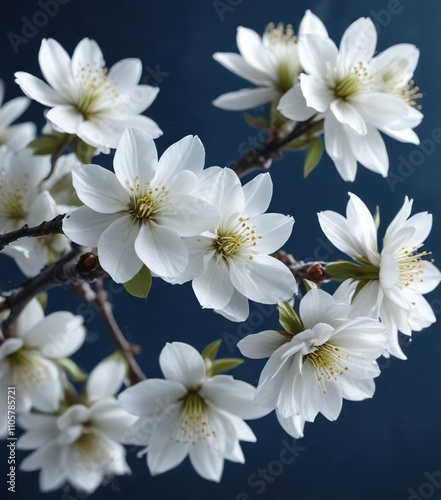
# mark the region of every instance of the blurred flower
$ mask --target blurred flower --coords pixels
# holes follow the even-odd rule
[[[82,245],[93,247],[97,246],[100,263],[116,282],[127,282],[138,273],[144,263],[155,275],[166,278],[173,278],[183,273],[188,263],[188,254],[186,246],[182,240],[182,236],[195,236],[215,225],[219,217],[218,212],[206,202],[189,194],[197,183],[197,176],[203,169],[205,154],[200,138],[188,136],[169,147],[158,161],[156,147],[153,141],[145,132],[135,129],[129,129],[123,135],[116,151],[114,162],[115,174],[97,165],[88,165],[73,169],[73,181],[78,197],[87,205],[76,210],[64,220],[63,228],[66,235],[73,241]]]
[[[121,474],[131,474],[125,459],[125,450],[120,441],[123,434],[136,419],[120,408],[117,401],[113,396],[119,390],[125,375],[125,364],[111,359],[106,359],[97,365],[88,377],[84,404],[72,404],[60,415],[43,415],[30,413],[19,417],[19,423],[26,431],[19,439],[17,445],[20,449],[38,449],[22,461],[20,468],[25,471],[40,470],[40,488],[42,492],[52,491],[60,487],[67,481],[75,488],[86,493],[92,493],[108,475]]]
[[[48,156],[33,156],[31,149],[23,149],[17,152],[7,151],[0,160],[0,232],[7,232],[17,229],[26,223],[30,213],[34,211],[34,203],[38,203],[38,198],[41,194],[41,189],[40,184],[50,171],[50,162]]]
[[[339,50],[330,38],[307,33],[299,39],[299,59],[305,73],[299,76],[300,84],[286,93],[282,98],[278,109],[284,116],[297,121],[305,121],[318,114],[324,118],[325,147],[334,162],[339,173],[345,181],[354,181],[357,170],[357,161],[369,169],[386,177],[389,166],[387,151],[379,130],[403,142],[420,143],[412,129],[422,121],[422,113],[415,108],[415,99],[419,97],[409,80],[419,58],[413,47],[405,44],[397,45],[374,58],[377,36],[374,24],[369,18],[360,18],[349,26],[342,38]]]
[[[230,71],[258,86],[254,89],[245,89],[221,95],[212,103],[217,107],[229,110],[241,110],[256,107],[267,103],[280,96],[296,84],[302,70],[299,60],[297,39],[291,25],[284,27],[282,23],[276,26],[270,23],[262,37],[252,30],[240,26],[237,31],[237,45],[241,54],[231,53],[215,53],[212,57]],[[319,36],[327,36],[326,29],[320,20],[308,10],[300,23],[299,36],[309,33]]]
[[[13,258],[22,272],[29,277],[36,276],[44,266],[53,262],[62,254],[70,250],[70,242],[64,234],[51,234],[42,236],[29,238],[23,238],[5,248],[2,253]],[[39,224],[43,221],[49,221],[61,213],[54,200],[48,191],[43,191],[35,200],[31,207],[28,215],[26,221],[29,226],[34,226]]]
[[[232,321],[245,321],[249,314],[248,299],[261,303],[270,304],[290,300],[297,290],[296,282],[290,270],[277,259],[269,255],[278,250],[288,239],[291,234],[294,221],[292,217],[279,214],[264,214],[268,207],[272,196],[272,182],[269,174],[261,174],[242,187],[239,179],[233,171],[227,168],[212,167],[205,170],[200,177],[197,193],[220,211],[221,215],[219,224],[200,236],[186,239],[190,254],[190,262],[183,280],[193,278],[193,289],[201,305],[205,308],[212,308]]]
[[[7,387],[16,387],[16,409],[18,413],[28,412],[32,408],[45,412],[55,412],[63,395],[63,387],[55,360],[72,355],[83,344],[85,337],[85,330],[83,326],[83,317],[74,315],[66,311],[55,312],[45,317],[42,307],[37,300],[33,299],[23,310],[13,326],[13,336],[3,340],[0,345],[0,422],[6,422],[7,406]]]
[[[0,147],[4,146],[9,150],[15,151],[26,146],[35,136],[36,127],[33,123],[29,122],[11,125],[17,118],[23,114],[30,104],[30,100],[24,97],[20,97],[13,99],[6,103],[3,103],[4,95],[4,82],[0,79]]]
[[[44,105],[53,108],[48,112],[47,117],[57,130],[76,135],[86,143],[107,152],[111,148],[115,148],[124,130],[128,127],[141,129],[154,138],[163,134],[154,121],[139,114],[147,109],[154,100],[160,89],[146,85],[138,85],[142,70],[142,65],[139,59],[123,59],[107,70],[101,50],[95,41],[85,38],[75,48],[72,59],[58,42],[52,39],[43,39],[39,54],[40,68],[49,85],[28,73],[20,72],[15,73],[16,80],[25,94]]]
[[[377,248],[377,231],[374,219],[364,203],[356,195],[349,193],[350,197],[347,207],[346,218],[332,210],[318,213],[321,228],[332,243],[340,250],[354,259],[359,265],[344,262],[335,264],[327,269],[333,276],[334,271],[339,273],[341,279],[349,279],[357,284],[357,289],[352,302],[357,309],[360,315],[364,314],[379,317],[388,329],[388,352],[402,359],[407,359],[398,344],[398,330],[407,335],[427,327],[437,320],[429,304],[422,295],[433,290],[441,280],[441,272],[430,262],[424,259],[431,253],[420,250],[432,227],[432,216],[426,212],[421,212],[409,218],[413,201],[406,197],[403,206],[388,227],[385,234],[381,254]]]
[[[231,376],[221,375],[206,378],[206,367],[202,356],[190,345],[178,342],[166,343],[161,353],[159,361],[165,379],[151,379],[143,381],[125,390],[118,398],[122,407],[129,412],[140,417],[126,434],[124,443],[142,446],[146,446],[147,464],[152,475],[163,473],[177,466],[189,455],[191,463],[199,475],[206,479],[219,482],[221,477],[225,459],[241,463],[245,462],[239,441],[256,442],[255,435],[243,419],[253,419],[262,417],[270,411],[256,406],[252,403],[256,388],[244,382],[235,380]]]
[[[351,305],[337,302],[334,297],[319,289],[313,289],[304,296],[300,303],[300,324],[303,330],[295,334],[271,330],[247,336],[237,344],[243,355],[255,359],[270,357],[261,374],[254,402],[265,407],[277,409],[279,420],[286,431],[296,437],[302,437],[304,420],[312,422],[320,411],[328,420],[334,420],[340,415],[343,399],[356,401],[371,397],[375,390],[374,378],[381,373],[375,360],[385,351],[385,328],[379,321],[365,317],[352,317]]]

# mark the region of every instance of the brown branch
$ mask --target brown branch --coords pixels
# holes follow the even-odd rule
[[[28,237],[38,237],[53,234],[63,234],[62,225],[65,214],[60,214],[50,221],[44,221],[38,225],[30,227],[26,224],[16,230],[6,233],[0,235],[0,252],[9,244],[21,238]]]
[[[84,281],[73,284],[76,293],[89,302],[94,305],[101,314],[110,336],[126,360],[128,365],[128,379],[131,385],[135,384],[145,379],[146,377],[135,359],[134,354],[138,354],[141,350],[140,346],[129,343],[126,339],[117,322],[114,317],[111,303],[107,300],[107,293],[103,286],[102,277],[95,281],[96,292]]]
[[[104,272],[99,266],[98,258],[93,254],[88,253],[84,254],[80,257],[79,261],[75,263],[71,261],[81,253],[82,247],[77,245],[73,245],[72,250],[62,257],[57,261],[43,269],[40,274],[30,279],[15,289],[5,292],[0,293],[0,295],[4,300],[0,304],[0,311],[10,310],[10,314],[3,324],[2,328],[4,336],[7,337],[12,335],[11,326],[26,305],[37,295],[53,287],[67,284],[80,279],[88,281],[92,280],[98,276],[102,276]]]
[[[314,121],[314,117],[307,121],[299,123],[290,133],[281,139],[277,135],[271,139],[268,143],[257,148],[250,148],[245,155],[229,167],[235,171],[240,178],[241,178],[256,170],[269,169],[274,158],[281,158],[283,147],[307,133],[313,133],[321,129],[323,125],[323,120]]]

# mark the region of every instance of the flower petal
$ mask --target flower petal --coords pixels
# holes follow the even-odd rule
[[[86,391],[88,402],[91,403],[101,399],[113,396],[117,393],[123,383],[126,373],[126,367],[124,362],[110,358],[106,358],[97,365],[96,366],[89,375],[86,384]]]
[[[203,443],[191,447],[189,452],[192,465],[196,471],[202,478],[216,482],[220,482],[223,470],[224,462],[224,458],[215,450]]]
[[[15,76],[15,81],[20,87],[24,94],[46,106],[52,107],[57,105],[66,104],[66,100],[43,81],[25,72],[17,72],[13,75]]]
[[[272,82],[270,77],[264,72],[250,65],[240,54],[232,53],[222,53],[218,52],[213,54],[213,58],[228,70],[258,86],[266,86],[271,85]]]
[[[261,87],[254,89],[244,89],[227,93],[220,96],[213,101],[213,105],[222,109],[229,110],[244,110],[257,107],[270,102],[278,96],[278,92],[272,88]]]
[[[273,192],[273,184],[269,173],[263,173],[265,174],[260,174],[243,186],[243,190],[245,198],[244,216],[248,217],[252,217],[263,214],[267,210],[270,203]]]
[[[247,336],[238,342],[237,346],[243,355],[251,359],[258,359],[270,357],[276,349],[289,342],[289,340],[283,335],[276,331],[268,330],[256,334],[252,334]]]
[[[229,270],[223,259],[217,261],[214,256],[207,264],[205,272],[193,280],[193,289],[196,296],[203,308],[222,309],[230,302],[233,295],[233,285],[231,282]]]
[[[202,383],[205,377],[205,364],[202,357],[198,351],[191,346],[187,344],[179,342],[167,343],[161,352],[159,360],[161,369],[166,379],[176,381],[182,383],[188,388],[192,388],[196,387]]]
[[[116,83],[120,92],[124,92],[136,86],[141,78],[142,70],[142,62],[136,58],[126,58],[115,63],[109,70],[108,77]]]

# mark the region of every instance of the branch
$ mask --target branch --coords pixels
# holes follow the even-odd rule
[[[36,226],[30,227],[26,224],[16,230],[0,235],[0,251],[2,251],[7,245],[24,237],[38,237],[53,234],[62,234],[62,222],[66,214],[60,214],[50,221],[44,221],[40,224]]]
[[[95,281],[96,292],[88,284],[83,281],[73,284],[75,290],[82,298],[95,305],[98,310],[101,314],[105,323],[110,336],[126,360],[128,365],[128,376],[131,386],[147,378],[139,366],[133,354],[138,354],[141,350],[140,346],[134,345],[129,343],[124,336],[114,317],[111,304],[107,298],[107,293],[103,286],[102,277]]]
[[[237,175],[241,178],[256,170],[269,169],[274,158],[280,158],[282,148],[294,140],[299,138],[306,133],[313,133],[322,129],[324,120],[314,121],[314,117],[307,121],[299,123],[288,135],[281,139],[277,135],[266,144],[258,148],[250,148],[243,157],[231,165],[230,168],[235,171]]]
[[[53,287],[67,284],[80,279],[88,281],[92,280],[98,276],[102,276],[104,272],[99,266],[98,258],[94,254],[88,253],[82,255],[76,263],[70,262],[81,253],[82,247],[78,245],[73,245],[72,250],[62,257],[57,261],[43,269],[40,274],[27,281],[20,286],[10,291],[0,293],[0,296],[4,298],[4,301],[0,303],[0,311],[10,310],[10,314],[4,322],[2,326],[3,333],[5,337],[12,337],[11,326],[23,309],[29,302],[33,298],[39,294]]]

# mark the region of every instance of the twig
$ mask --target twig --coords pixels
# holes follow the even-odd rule
[[[53,234],[62,234],[62,224],[65,214],[60,214],[50,221],[44,221],[36,226],[30,227],[26,224],[16,230],[0,235],[0,252],[9,244],[21,238],[28,237],[38,237]]]
[[[314,117],[309,120],[298,124],[290,133],[280,140],[271,140],[266,144],[258,148],[250,148],[243,157],[230,166],[237,174],[241,178],[256,170],[268,169],[271,165],[272,159],[280,157],[282,148],[291,142],[300,137],[307,132],[312,133],[322,128],[323,120],[313,121]]]
[[[12,290],[0,294],[4,301],[0,303],[0,310],[10,310],[10,314],[4,322],[2,326],[3,333],[5,337],[12,336],[11,325],[31,299],[43,292],[53,287],[67,284],[80,279],[88,281],[92,280],[98,276],[102,276],[104,272],[99,266],[98,258],[93,254],[87,253],[82,255],[77,263],[70,262],[81,253],[82,247],[77,245],[73,245],[72,250],[62,257],[57,261],[43,269],[41,273],[27,281],[20,286]]]
[[[114,317],[111,303],[107,300],[107,293],[103,286],[102,278],[100,278],[95,281],[96,292],[88,284],[83,281],[73,284],[74,289],[79,295],[90,303],[95,305],[97,309],[101,314],[110,336],[126,360],[128,365],[128,373],[127,377],[131,385],[135,384],[147,378],[139,366],[134,356],[140,352],[140,346],[131,344],[127,341],[117,322]]]

